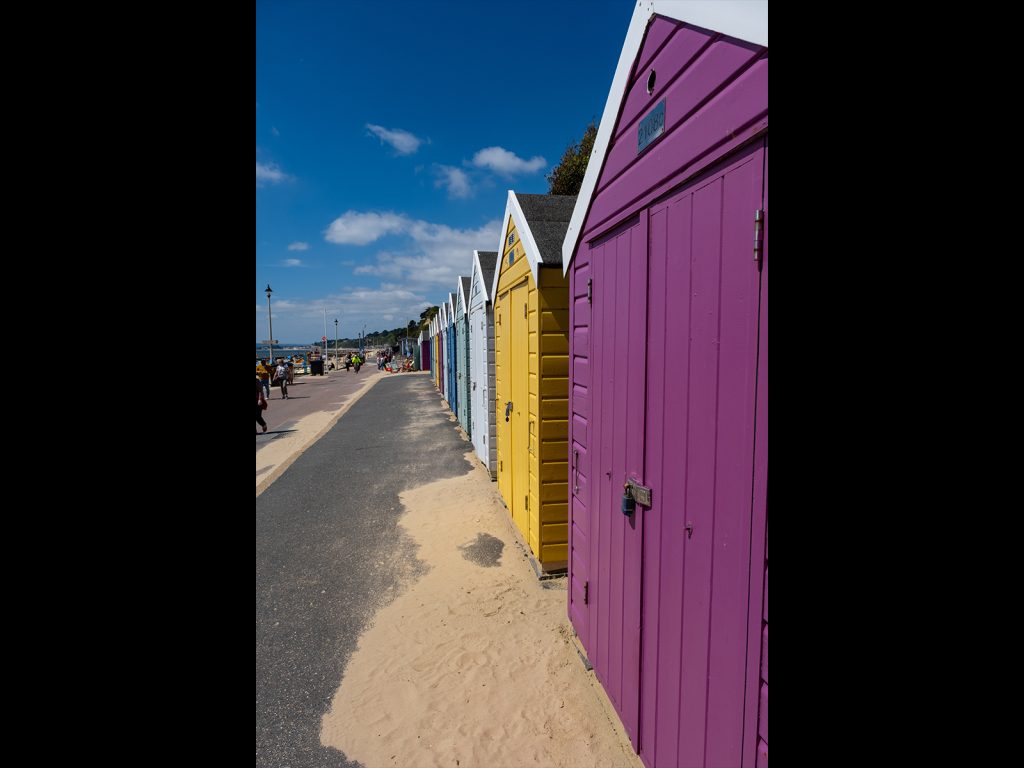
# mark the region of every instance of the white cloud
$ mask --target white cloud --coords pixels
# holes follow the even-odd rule
[[[283,263],[284,266],[289,267],[293,267],[302,266],[302,261],[298,259],[286,259]]]
[[[399,252],[382,252],[377,254],[377,263],[361,265],[354,270],[356,274],[370,274],[393,279],[397,285],[414,286],[419,290],[424,286],[441,287],[449,291],[455,290],[458,276],[471,274],[473,249],[486,250],[494,248],[500,235],[500,220],[495,220],[475,229],[457,229],[444,225],[418,220],[408,222],[409,247]]]
[[[387,251],[377,251],[374,261],[355,267],[354,274],[378,276],[382,281],[378,288],[357,288],[329,298],[344,311],[342,336],[347,336],[355,323],[357,332],[365,322],[368,330],[388,328],[417,319],[424,308],[439,303],[449,292],[457,290],[457,277],[471,274],[473,249],[494,250],[500,235],[500,220],[496,219],[476,228],[460,228],[411,218],[403,214],[348,211],[332,223],[325,235],[329,242],[364,245],[387,235],[398,235]],[[315,318],[315,312],[310,311],[309,318]]]
[[[371,133],[379,138],[382,144],[386,143],[393,147],[400,155],[409,155],[415,153],[424,141],[408,131],[400,129],[387,129],[381,126],[367,123],[366,127]]]
[[[295,242],[289,245],[288,248],[289,251],[305,251],[309,249],[309,244],[305,242]]]
[[[524,160],[513,153],[501,147],[489,147],[479,151],[474,155],[473,164],[478,167],[487,168],[505,177],[522,174],[531,174],[541,170],[548,165],[544,157],[536,156],[529,160]]]
[[[320,338],[323,333],[323,316],[326,309],[328,322],[327,336],[334,338],[334,318],[339,319],[339,336],[349,338],[355,337],[365,324],[367,332],[383,330],[406,324],[411,320],[419,321],[420,312],[441,300],[431,302],[423,291],[393,284],[382,283],[379,288],[356,288],[322,297],[299,301],[284,299],[274,301],[272,308],[275,337],[290,342],[307,344]],[[257,304],[257,338],[267,338],[266,306]]]
[[[339,244],[366,245],[386,235],[403,232],[408,228],[410,221],[406,216],[389,212],[383,213],[347,211],[345,214],[333,221],[325,232],[325,239],[329,242]]]
[[[473,194],[470,185],[469,176],[462,170],[454,167],[442,165],[434,166],[439,177],[435,183],[435,187],[446,187],[450,198],[464,199],[469,197]]]
[[[288,179],[288,175],[281,171],[279,167],[273,163],[263,164],[257,161],[256,164],[256,184],[258,186],[264,183],[277,183],[282,182]]]
[[[271,132],[273,136],[278,137],[280,136],[280,133],[276,127],[272,127]]]

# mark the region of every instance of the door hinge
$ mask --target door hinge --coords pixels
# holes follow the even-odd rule
[[[499,461],[499,471],[503,471],[503,461]]]
[[[524,318],[528,318],[528,304],[524,302]]]
[[[763,227],[764,213],[762,209],[755,210],[754,256],[754,262],[760,262],[761,258],[762,239]]]
[[[525,508],[528,512],[529,510],[529,497],[527,494],[525,497]]]
[[[587,297],[588,303],[592,303],[592,290],[593,278],[588,279],[587,288]]]
[[[584,582],[584,592],[583,601],[585,605],[589,603],[589,581]]]

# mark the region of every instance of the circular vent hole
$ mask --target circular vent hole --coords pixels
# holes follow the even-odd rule
[[[647,90],[648,94],[652,94],[655,86],[656,78],[656,72],[653,70],[651,70],[647,83]]]

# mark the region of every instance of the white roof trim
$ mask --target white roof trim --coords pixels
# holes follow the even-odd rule
[[[539,286],[538,270],[542,262],[541,257],[528,223],[514,192],[509,190],[498,250],[498,261],[496,266],[491,295],[496,299],[498,286],[504,260],[505,245],[509,229],[509,222],[510,218],[514,221],[518,235],[529,263],[535,286]]]
[[[604,165],[621,103],[625,95],[631,70],[640,52],[647,28],[654,15],[664,16],[763,46],[768,47],[768,0],[639,0],[636,5],[620,55],[595,141],[593,150],[562,247],[563,274],[567,273],[577,246],[596,186]]]
[[[454,325],[455,316],[454,295],[450,291],[447,302],[448,313],[447,311],[447,325],[450,326]]]
[[[482,287],[482,290],[485,304],[490,301],[489,294],[489,288],[483,278],[481,262],[480,261],[480,250],[474,250],[473,253],[474,264],[472,281],[478,281]]]
[[[462,275],[458,277],[458,301],[460,301],[464,309],[464,313],[468,315],[468,310],[469,306],[468,302],[468,298],[465,293],[461,279]],[[457,303],[456,305],[456,315],[457,313]]]

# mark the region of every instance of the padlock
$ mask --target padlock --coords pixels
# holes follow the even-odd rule
[[[624,491],[621,504],[621,510],[623,514],[627,516],[631,515],[635,512],[636,502],[631,492],[630,484],[628,482],[624,484]]]

